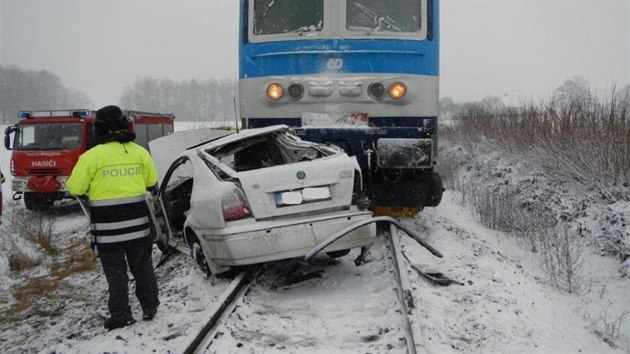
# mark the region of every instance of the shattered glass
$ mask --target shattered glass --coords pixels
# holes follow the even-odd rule
[[[421,26],[421,0],[348,0],[346,3],[346,29],[350,31],[375,32],[415,32],[419,31]]]
[[[290,33],[303,33],[321,31],[323,24],[323,0],[303,0],[299,1],[289,0],[254,0],[254,34],[259,35]]]

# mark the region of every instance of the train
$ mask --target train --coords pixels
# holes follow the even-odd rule
[[[437,161],[439,100],[439,0],[240,0],[239,70],[239,107],[241,124],[245,128],[256,128],[285,123],[302,139],[336,146],[358,160],[362,174],[363,198],[376,215],[413,216],[424,208],[438,206],[444,190],[440,175],[434,171]]]

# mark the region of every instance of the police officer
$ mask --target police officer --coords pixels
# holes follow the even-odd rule
[[[109,330],[124,327],[135,322],[129,305],[127,268],[131,271],[136,283],[136,295],[142,307],[144,320],[152,320],[156,314],[159,303],[157,283],[152,264],[152,243],[147,206],[145,200],[145,191],[157,188],[157,172],[152,158],[144,148],[134,143],[135,133],[128,132],[128,120],[119,107],[111,105],[99,109],[96,113],[96,145],[81,155],[66,183],[66,188],[71,195],[79,196],[87,194],[89,201],[93,241],[96,245],[109,288],[108,308],[111,316],[105,320],[104,327]]]

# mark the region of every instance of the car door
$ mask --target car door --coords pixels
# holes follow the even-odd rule
[[[152,218],[154,222],[157,236],[154,238],[160,248],[166,247],[166,245],[175,246],[179,243],[184,243],[183,238],[183,229],[186,218],[191,206],[191,197],[194,180],[194,171],[192,163],[188,156],[181,156],[174,161],[165,174],[157,196],[151,200]]]

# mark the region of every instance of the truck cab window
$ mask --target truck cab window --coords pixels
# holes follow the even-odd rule
[[[18,130],[15,150],[52,150],[75,149],[81,147],[81,123],[47,123],[41,124],[21,125]]]
[[[87,149],[89,149],[96,145],[95,127],[94,123],[91,123],[87,125]]]

